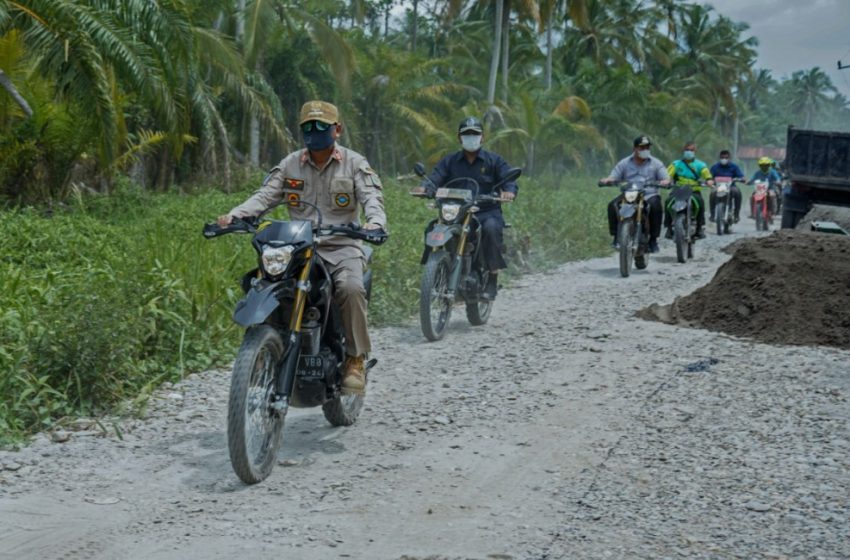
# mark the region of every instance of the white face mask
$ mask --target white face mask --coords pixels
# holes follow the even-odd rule
[[[470,152],[474,152],[479,150],[481,146],[482,140],[482,135],[474,134],[467,134],[465,135],[461,135],[461,142],[464,150]]]
[[[643,159],[649,159],[652,152],[648,149],[638,150],[638,156]]]
[[[726,158],[721,158],[720,161],[721,165],[728,165],[730,160]]]

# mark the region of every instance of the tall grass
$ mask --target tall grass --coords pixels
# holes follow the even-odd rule
[[[110,197],[78,199],[73,206],[47,217],[32,209],[0,212],[0,443],[47,426],[66,415],[95,414],[129,401],[139,401],[163,380],[175,380],[190,372],[229,362],[242,334],[231,320],[232,310],[241,293],[237,285],[242,273],[256,265],[248,236],[226,236],[209,242],[200,235],[202,225],[242,201],[251,193],[248,187],[234,194],[212,193],[154,195],[127,186]],[[608,247],[603,207],[610,194],[590,187],[596,180],[522,179],[520,198],[504,211],[512,225],[508,243],[523,247],[522,267],[525,271],[542,269],[564,261],[598,255]],[[403,322],[416,311],[424,227],[436,212],[406,193],[411,184],[388,180],[384,191],[391,232],[390,242],[376,250],[374,260],[375,282],[369,316],[373,325]]]

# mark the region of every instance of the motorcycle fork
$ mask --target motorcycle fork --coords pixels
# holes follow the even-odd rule
[[[467,240],[470,229],[470,224],[472,216],[472,212],[467,212],[461,229],[461,233],[458,242],[454,262],[448,287],[448,291],[450,296],[454,294],[458,287],[463,266],[462,265]]]
[[[313,252],[310,248],[306,254],[305,263],[298,278],[289,326],[289,337],[276,381],[276,396],[280,399],[288,399],[293,387],[301,345],[301,326],[309,289],[309,278],[312,267],[313,257]]]

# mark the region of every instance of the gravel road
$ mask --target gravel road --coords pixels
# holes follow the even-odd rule
[[[355,427],[331,429],[318,409],[294,410],[288,417],[279,465],[265,483],[243,486],[230,469],[225,438],[228,371],[207,371],[156,392],[144,419],[78,423],[68,431],[39,435],[26,450],[0,453],[0,559],[216,559],[273,557],[307,560],[347,558],[400,560],[620,558],[849,558],[850,547],[850,352],[827,348],[766,345],[722,334],[639,320],[633,314],[650,303],[667,303],[709,282],[718,266],[730,258],[719,249],[742,234],[700,241],[694,261],[678,265],[668,241],[646,270],[621,279],[614,256],[563,265],[552,273],[526,276],[501,293],[488,326],[470,327],[459,307],[445,341],[425,343],[416,324],[373,332],[379,362],[371,378],[366,408]]]

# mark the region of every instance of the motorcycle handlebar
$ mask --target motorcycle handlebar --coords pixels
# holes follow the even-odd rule
[[[357,224],[349,224],[347,225],[334,225],[318,228],[319,234],[338,235],[362,240],[375,245],[383,244],[388,238],[388,233],[382,229],[366,229]],[[221,226],[216,223],[208,223],[204,225],[202,233],[205,238],[210,239],[230,233],[256,233],[257,218],[234,218],[229,226]]]
[[[388,237],[388,233],[382,229],[366,229],[357,224],[350,224],[342,226],[332,225],[322,229],[330,234],[343,236],[362,240],[375,245],[380,245],[387,241]]]

